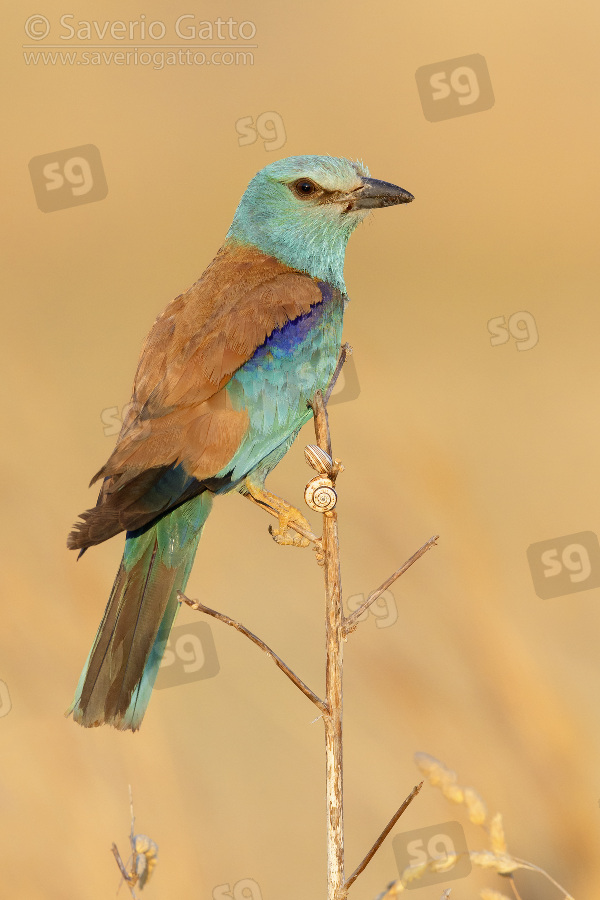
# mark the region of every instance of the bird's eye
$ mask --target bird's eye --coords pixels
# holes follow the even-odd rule
[[[306,178],[302,178],[293,183],[292,187],[297,196],[301,198],[305,198],[315,194],[318,189],[314,182]]]

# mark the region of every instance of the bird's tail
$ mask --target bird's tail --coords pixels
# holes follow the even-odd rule
[[[75,721],[86,728],[108,723],[121,730],[138,730],[146,710],[172,625],[178,608],[177,591],[185,589],[201,534],[212,505],[212,494],[205,491],[162,517],[157,523],[127,534],[123,558],[101,623],[78,684],[74,700],[65,715],[72,714]]]

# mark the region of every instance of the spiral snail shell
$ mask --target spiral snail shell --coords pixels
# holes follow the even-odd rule
[[[310,444],[305,447],[304,452],[306,461],[313,469],[321,474],[326,475],[332,474],[333,462],[330,456],[316,444]]]
[[[310,508],[317,512],[327,512],[333,509],[337,502],[337,495],[332,483],[331,479],[324,475],[320,475],[312,479],[306,487],[304,497],[307,504]]]

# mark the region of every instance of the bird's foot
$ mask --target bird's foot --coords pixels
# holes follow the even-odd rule
[[[313,534],[310,524],[300,511],[286,501],[262,487],[255,484],[246,479],[243,492],[249,499],[278,516],[278,523],[276,527],[270,526],[269,531],[274,540],[282,546],[308,547],[311,543],[320,540]],[[299,527],[306,535],[296,532],[288,526],[292,524]]]
[[[280,502],[285,503],[286,509],[279,512],[279,521],[277,527],[269,526],[269,531],[275,542],[282,546],[308,547],[311,541],[297,532],[290,530],[288,526],[292,521],[307,531],[311,531],[310,524],[300,511],[283,501]]]

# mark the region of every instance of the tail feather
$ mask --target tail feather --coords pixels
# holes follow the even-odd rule
[[[212,494],[204,492],[166,515],[153,525],[127,535],[124,555],[100,626],[80,679],[74,700],[66,715],[73,714],[74,720],[86,728],[109,723],[121,730],[137,730],[145,713],[172,625],[178,609],[177,591],[185,589],[201,534],[212,504]]]

